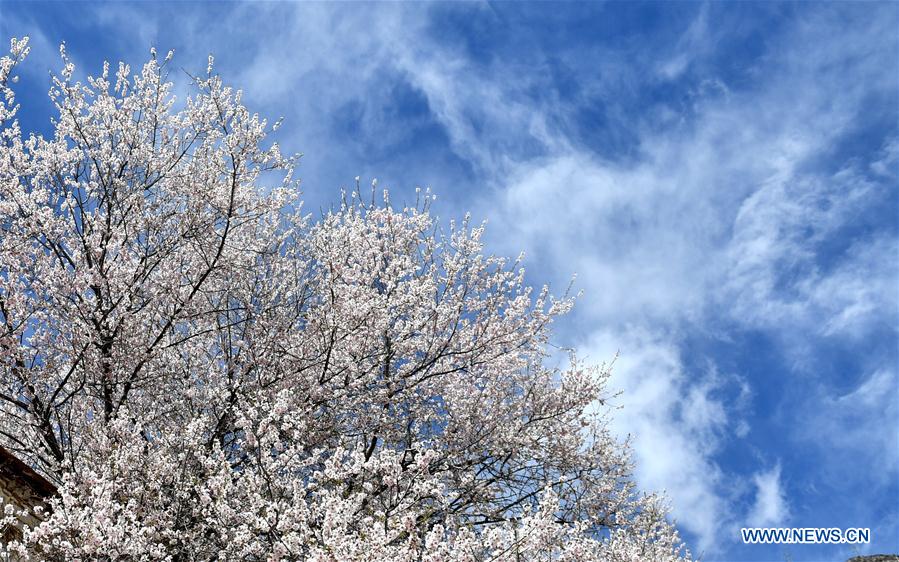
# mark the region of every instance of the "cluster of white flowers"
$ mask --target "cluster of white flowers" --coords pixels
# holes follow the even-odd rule
[[[627,446],[612,438],[597,400],[603,397],[608,370],[583,366],[574,356],[566,369],[545,368],[550,324],[573,304],[525,286],[520,264],[484,254],[480,228],[466,220],[441,234],[428,210],[433,195],[421,192],[415,207],[396,209],[388,201],[364,203],[358,188],[317,222],[301,215],[294,157],[285,157],[265,138],[273,128],[241,104],[241,93],[223,85],[212,69],[195,81],[193,95],[176,106],[166,75],[171,53],[160,64],[154,53],[136,76],[122,63],[112,79],[107,65],[85,84],[73,80],[74,68],[62,49],[64,71],[53,80],[50,96],[58,110],[53,138],[20,134],[9,76],[28,50],[25,41],[13,41],[11,55],[0,60],[2,143],[0,147],[0,441],[57,483],[59,494],[7,551],[46,560],[280,560],[365,561],[680,560],[688,558],[658,496],[640,494],[633,485]]]

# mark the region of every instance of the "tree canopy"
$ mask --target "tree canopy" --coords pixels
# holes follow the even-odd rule
[[[27,40],[16,40],[0,64],[2,140],[0,147],[0,443],[52,479],[60,491],[40,520],[7,550],[45,560],[469,560],[679,560],[687,557],[660,497],[636,490],[627,446],[610,433],[605,399],[608,368],[586,366],[573,355],[565,368],[546,367],[551,323],[571,308],[573,299],[526,287],[520,261],[485,254],[481,228],[466,219],[442,229],[430,212],[431,193],[421,191],[416,205],[399,208],[384,193],[363,193],[358,185],[321,218],[303,214],[294,156],[284,156],[269,136],[277,128],[242,105],[241,92],[223,84],[210,59],[206,75],[193,77],[190,97],[176,101],[168,75],[172,54],[152,58],[135,74],[123,63],[81,83],[62,48],[63,70],[53,78],[49,96],[56,108],[53,137],[21,133],[12,85],[14,68],[28,53]]]

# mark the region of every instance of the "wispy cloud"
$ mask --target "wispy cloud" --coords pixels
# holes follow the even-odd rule
[[[697,382],[684,366],[679,347],[667,338],[645,327],[633,327],[626,330],[596,331],[580,350],[593,360],[615,356],[616,350],[622,350],[615,364],[612,384],[624,392],[615,402],[622,408],[614,413],[613,426],[622,437],[629,436],[635,455],[638,479],[644,487],[665,492],[672,501],[679,524],[693,532],[697,538],[692,547],[695,551],[715,551],[720,527],[730,519],[728,501],[733,492],[722,471],[709,457],[719,448],[721,438],[737,420],[738,414],[727,415],[720,401],[709,396],[721,382],[713,372],[705,373]]]
[[[747,519],[748,526],[761,527],[767,527],[782,526],[789,516],[789,512],[785,493],[782,488],[781,477],[781,468],[779,464],[767,471],[754,474],[753,480],[756,494],[754,503]]]

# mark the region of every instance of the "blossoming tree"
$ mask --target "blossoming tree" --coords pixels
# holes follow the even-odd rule
[[[316,222],[301,214],[294,159],[266,140],[273,127],[242,106],[241,93],[223,85],[210,64],[205,76],[194,78],[192,95],[177,105],[166,76],[171,54],[159,61],[155,53],[136,76],[123,64],[80,83],[63,49],[63,71],[52,80],[50,97],[56,108],[53,137],[21,134],[11,85],[14,66],[27,55],[27,40],[13,40],[11,54],[0,61],[2,141],[0,148],[0,442],[57,483],[58,495],[7,552],[47,560],[468,560],[679,560],[687,557],[658,497],[635,490],[627,447],[611,437],[601,400],[609,371],[572,360],[565,370],[545,367],[550,324],[573,304],[525,286],[519,264],[483,254],[482,229],[464,221],[441,232],[429,212],[430,195],[424,192],[415,206],[400,209],[353,192]],[[7,505],[6,524],[17,514]]]

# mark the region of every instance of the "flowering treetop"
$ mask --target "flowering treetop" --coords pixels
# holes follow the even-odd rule
[[[465,220],[442,231],[429,212],[431,193],[423,192],[415,206],[395,209],[385,191],[379,204],[355,190],[318,221],[302,215],[293,157],[284,156],[268,136],[274,127],[242,105],[241,92],[224,85],[210,63],[205,76],[193,77],[192,95],[177,105],[167,75],[171,53],[158,61],[155,50],[137,75],[124,63],[84,82],[74,81],[74,67],[62,48],[63,70],[52,81],[50,96],[57,110],[52,138],[21,134],[11,85],[12,68],[28,54],[27,40],[12,40],[11,55],[0,59],[2,143],[0,147],[0,442],[54,479],[60,490],[40,522],[7,549],[41,559],[286,560],[678,560],[687,557],[658,497],[635,490],[627,447],[611,436],[603,406],[607,368],[585,366],[573,356],[564,370],[545,367],[550,326],[573,302],[525,286],[520,262],[486,255],[480,240],[484,229]]]

